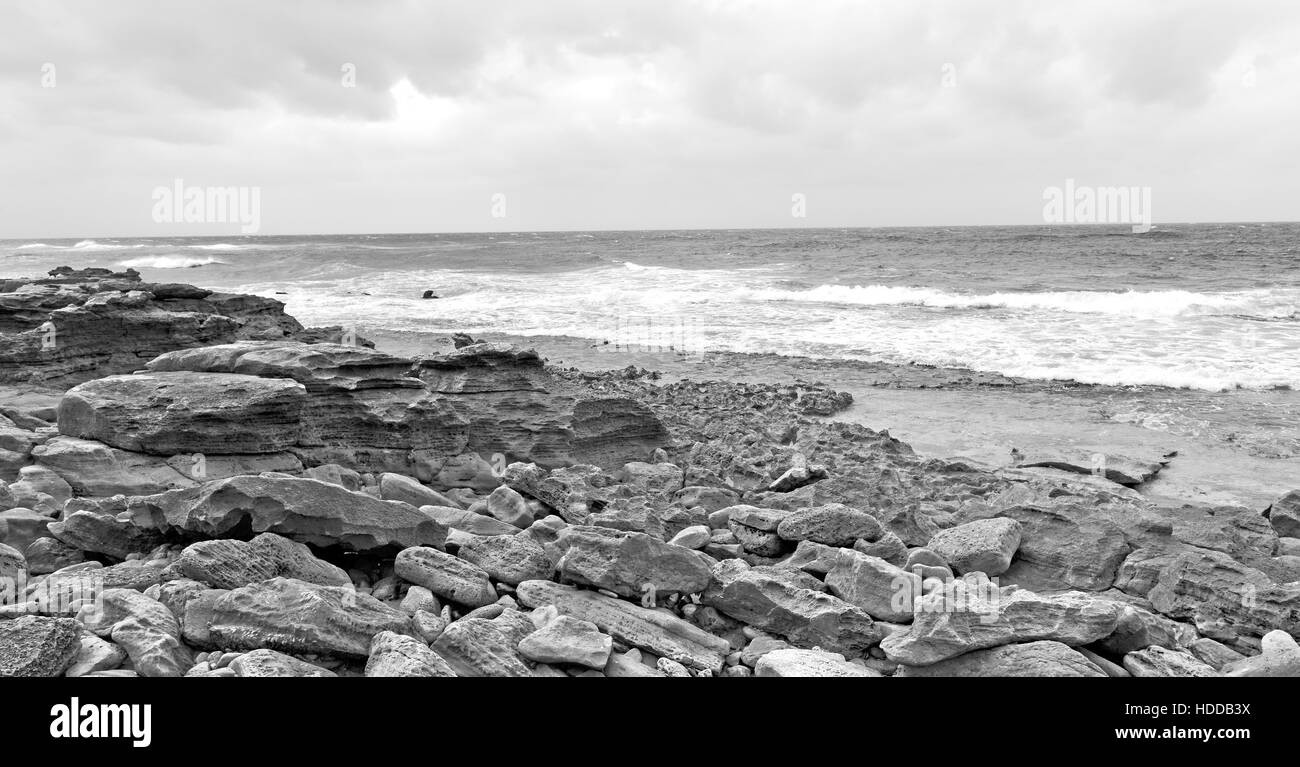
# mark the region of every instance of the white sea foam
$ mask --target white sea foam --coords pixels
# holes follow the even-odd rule
[[[1183,315],[1235,315],[1285,319],[1300,312],[1300,290],[1257,290],[1212,294],[1183,291],[1128,291],[1122,292],[1080,291],[968,294],[956,293],[933,288],[875,285],[865,286],[823,285],[808,290],[742,289],[743,296],[754,300],[872,306],[918,306],[955,309],[1032,309],[1071,313],[1124,315],[1138,318],[1173,317]]]
[[[197,267],[214,264],[225,264],[226,262],[220,260],[213,256],[198,257],[194,256],[172,255],[159,255],[155,256],[144,256],[130,259],[119,262],[119,266],[134,268],[175,269]]]

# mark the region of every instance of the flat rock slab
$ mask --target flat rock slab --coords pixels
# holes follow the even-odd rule
[[[1007,645],[971,652],[927,666],[900,666],[895,676],[901,677],[1108,677],[1103,670],[1078,651],[1060,642],[1044,640]]]
[[[219,647],[235,649],[253,649],[268,648],[290,653],[313,653],[368,658],[373,635],[385,630],[406,634],[410,629],[409,616],[366,594],[359,594],[350,588],[323,586],[285,578],[275,578],[227,592],[214,602],[209,630],[211,641]]]
[[[127,508],[136,526],[203,537],[222,537],[243,526],[255,532],[271,532],[300,542],[323,546],[338,545],[348,549],[361,551],[389,546],[442,546],[445,540],[446,528],[414,507],[396,501],[385,501],[323,481],[267,474],[255,476],[238,476],[206,483],[201,486],[128,499]]]
[[[438,596],[472,608],[484,607],[497,601],[498,597],[486,571],[472,563],[433,548],[423,547],[413,547],[400,551],[395,560],[394,567],[397,575],[408,582],[425,587]]]
[[[407,635],[386,631],[375,635],[364,672],[366,677],[452,677],[456,676],[449,664],[425,643]]]
[[[306,678],[332,678],[337,676],[334,672],[273,650],[260,649],[238,655],[229,665],[237,677],[264,678],[268,677],[279,678],[283,677]]]
[[[757,662],[755,669],[755,677],[881,677],[880,673],[861,665],[846,661],[842,655],[815,650],[788,648],[774,650],[763,655]]]
[[[351,581],[346,572],[336,566],[315,557],[307,546],[271,533],[262,533],[248,542],[226,539],[199,542],[185,548],[173,568],[186,577],[219,589],[232,589],[276,577],[287,577],[315,584],[351,587]]]
[[[523,639],[518,648],[523,656],[536,662],[550,664],[574,664],[602,670],[608,663],[612,650],[612,638],[600,632],[595,624],[566,615],[559,616]]]
[[[547,547],[562,577],[581,584],[606,589],[626,597],[640,597],[650,585],[659,593],[693,594],[703,591],[710,581],[710,560],[696,551],[661,540],[647,534],[586,525],[574,525],[561,530],[555,542]]]
[[[889,660],[908,665],[925,666],[972,651],[1001,645],[1039,640],[1053,640],[1072,646],[1085,645],[1110,635],[1116,628],[1120,611],[1119,603],[1080,592],[1067,592],[1051,596],[1042,596],[1023,589],[972,588],[960,580],[928,595],[918,602],[913,622],[908,631],[892,634],[880,643]]]
[[[59,406],[58,430],[66,436],[90,439],[124,450],[166,456],[184,453],[238,454],[275,453],[292,446],[298,440],[300,415],[306,399],[306,388],[291,380],[216,373],[171,372],[112,376],[82,383],[67,392]]]
[[[650,609],[591,591],[542,580],[533,580],[519,584],[516,596],[523,605],[535,608],[553,604],[560,613],[589,622],[621,642],[676,661],[691,668],[720,672],[730,645],[727,641],[677,617],[662,611]]]

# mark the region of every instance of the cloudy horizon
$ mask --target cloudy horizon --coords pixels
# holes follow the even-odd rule
[[[1068,184],[1149,188],[1155,223],[1296,220],[1300,55],[1300,8],[1283,2],[1091,4],[1084,8],[1056,2],[919,3],[584,2],[464,4],[395,2],[161,3],[7,2],[5,46],[0,47],[0,146],[7,182],[0,191],[0,238],[238,235],[236,223],[159,220],[154,191],[175,185],[257,189],[261,234],[1043,224],[1044,190]]]

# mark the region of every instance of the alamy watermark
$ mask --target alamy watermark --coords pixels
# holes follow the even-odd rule
[[[1144,233],[1150,231],[1152,223],[1151,187],[1097,187],[1076,185],[1074,179],[1067,178],[1064,187],[1051,186],[1044,189],[1043,198],[1046,202],[1043,208],[1043,218],[1045,223],[1113,223],[1131,224],[1133,233]]]
[[[703,338],[696,320],[692,315],[679,315],[659,316],[650,315],[619,315],[615,317],[610,340],[605,344],[597,347],[599,351],[622,352],[673,353],[686,361],[697,362],[705,358]]]
[[[183,179],[175,178],[172,186],[157,186],[152,193],[153,204],[152,215],[154,223],[226,223],[239,224],[243,234],[254,234],[260,230],[261,212],[261,188],[248,186],[210,187],[186,186]]]

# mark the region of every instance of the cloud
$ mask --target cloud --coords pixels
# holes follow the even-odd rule
[[[1300,12],[1285,2],[1151,4],[1036,2],[663,2],[568,0],[481,3],[314,0],[255,2],[44,1],[11,3],[0,58],[0,155],[10,179],[0,192],[0,237],[173,233],[149,220],[149,189],[182,177],[192,183],[262,186],[265,232],[737,226],[788,226],[790,194],[808,194],[808,225],[1034,223],[1043,187],[1073,176],[1082,183],[1150,185],[1167,220],[1290,218],[1297,173],[1279,158],[1298,156],[1293,135],[1300,107],[1291,96],[1300,72]],[[508,220],[491,220],[488,199],[497,192],[514,200]],[[41,87],[45,64],[55,66],[57,86]],[[355,87],[343,87],[348,66],[355,70]]]

